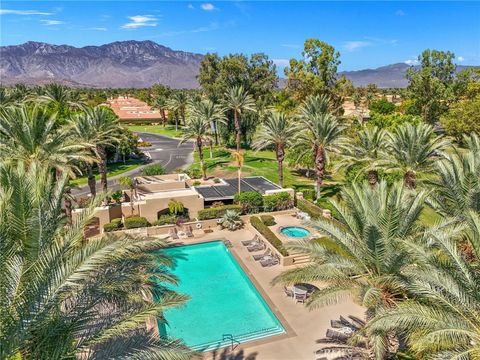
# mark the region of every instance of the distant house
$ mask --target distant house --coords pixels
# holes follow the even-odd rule
[[[109,99],[105,105],[108,106],[112,109],[122,122],[158,122],[162,121],[162,117],[160,112],[158,109],[154,109],[144,102],[135,98],[120,96],[115,99]]]

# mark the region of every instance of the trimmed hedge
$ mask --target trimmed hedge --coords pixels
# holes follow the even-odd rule
[[[235,203],[241,205],[244,213],[250,213],[254,212],[263,206],[263,197],[260,193],[256,192],[244,192],[236,194],[234,198]]]
[[[288,256],[289,254],[287,250],[283,245],[282,241],[268,228],[268,226],[263,223],[261,219],[255,216],[250,217],[250,222],[253,227],[263,235],[268,242],[272,245],[284,256]]]
[[[122,226],[121,218],[117,218],[115,219],[114,219],[109,223],[104,224],[104,231],[106,232],[110,232],[114,231],[119,230]]]
[[[170,224],[176,224],[177,220],[177,216],[175,215],[161,215],[152,225],[158,226]]]
[[[223,206],[215,207],[204,209],[198,211],[198,219],[201,220],[206,220],[219,218],[223,216],[226,212],[228,210],[235,210],[241,213],[242,209],[243,208],[239,205],[225,205]]]
[[[264,224],[268,226],[272,226],[276,224],[274,217],[270,215],[261,215],[260,218]]]
[[[323,213],[321,208],[320,208],[308,201],[303,199],[298,199],[297,202],[297,208],[306,213],[309,214],[312,219],[316,219],[321,218],[323,217]]]
[[[264,197],[264,206],[266,211],[278,211],[288,209],[293,206],[293,201],[291,195],[287,192],[281,192],[270,195]]]
[[[128,229],[146,227],[150,225],[147,220],[146,218],[138,216],[135,216],[127,218],[124,221],[124,225],[126,229]]]

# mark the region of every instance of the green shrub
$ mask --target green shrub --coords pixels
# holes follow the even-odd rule
[[[268,228],[268,226],[263,223],[261,219],[255,216],[250,217],[250,222],[253,227],[262,234],[269,243],[273,246],[284,256],[288,256],[288,251],[283,245],[282,241]]]
[[[261,215],[260,218],[264,224],[268,226],[272,226],[276,224],[274,217],[270,215]]]
[[[104,224],[104,230],[105,232],[109,232],[119,230],[122,226],[121,219],[119,218],[115,218],[117,219],[114,219],[109,223]]]
[[[198,218],[199,220],[203,220],[214,219],[222,217],[226,212],[228,210],[235,210],[241,213],[242,209],[243,208],[239,205],[223,205],[225,206],[215,207],[200,210],[198,213]]]
[[[193,179],[198,179],[202,177],[203,175],[203,174],[202,170],[198,167],[190,167],[186,172],[189,177]]]
[[[309,214],[312,219],[317,219],[322,217],[323,215],[322,209],[320,208],[308,201],[303,199],[299,199],[297,202],[297,208],[302,211],[308,214]]]
[[[324,199],[322,198],[317,201],[317,206],[322,209],[325,209],[330,210],[332,217],[338,219],[338,214],[337,210],[336,210],[328,199]]]
[[[170,224],[175,224],[177,221],[177,216],[173,215],[161,215],[152,225],[158,226]]]
[[[124,221],[124,225],[126,229],[138,228],[150,226],[146,218],[138,216],[131,216],[133,217],[126,218]]]
[[[263,206],[263,197],[260,193],[256,192],[244,192],[236,194],[234,198],[235,203],[239,204],[242,208],[243,212],[246,213],[258,212],[258,209]]]
[[[195,180],[192,184],[193,186],[197,186],[201,185],[201,182],[197,180]]]
[[[381,98],[372,102],[369,107],[369,110],[375,113],[386,115],[391,114],[395,112],[396,106],[385,98]]]
[[[316,193],[315,189],[307,188],[303,189],[301,191],[303,194],[304,199],[310,200],[311,201],[315,200],[316,194]]]
[[[123,192],[120,190],[113,192],[111,195],[112,200],[116,203],[121,203],[121,200],[123,196]]]
[[[141,174],[145,176],[150,176],[161,175],[165,174],[165,170],[163,166],[160,164],[153,164],[145,167],[141,170]]]
[[[266,211],[278,211],[287,209],[292,207],[293,206],[293,202],[291,197],[289,193],[285,192],[281,192],[270,195],[264,197],[264,206]]]

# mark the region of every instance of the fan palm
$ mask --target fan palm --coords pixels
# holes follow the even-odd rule
[[[357,134],[357,137],[345,145],[345,149],[342,154],[343,158],[339,165],[340,166],[354,164],[360,164],[368,173],[368,182],[373,186],[378,183],[378,173],[377,169],[379,161],[385,156],[384,153],[386,149],[386,137],[387,133],[383,130],[376,127],[369,128],[364,126]]]
[[[174,114],[175,118],[175,123],[176,131],[178,131],[178,121],[179,117],[182,119],[183,125],[186,125],[186,108],[188,103],[188,99],[187,94],[183,91],[175,91],[168,100],[168,109]]]
[[[274,147],[277,161],[278,163],[278,173],[279,185],[283,188],[283,163],[285,156],[285,149],[290,143],[295,131],[287,116],[283,113],[271,112],[261,126],[255,137],[253,144],[253,149],[260,150],[269,147]]]
[[[236,151],[239,152],[241,151],[241,121],[240,117],[242,113],[248,111],[255,112],[255,102],[252,96],[241,86],[232,86],[224,95],[226,108],[233,111],[234,119],[234,123],[236,134]]]
[[[159,96],[155,98],[153,103],[153,107],[158,109],[161,115],[162,119],[163,126],[165,126],[167,122],[166,112],[165,112],[168,107],[168,102],[166,97],[164,96]]]
[[[415,261],[418,265],[404,275],[412,279],[408,290],[415,295],[413,299],[400,303],[397,307],[381,311],[370,325],[368,331],[374,334],[396,331],[404,334],[412,351],[422,358],[441,359],[480,359],[480,277],[478,273],[478,262],[480,258],[480,237],[472,237],[462,230],[463,225],[457,225],[454,229],[442,230],[425,237],[425,242],[412,244],[411,249],[415,250]],[[458,247],[458,237],[463,239],[467,236],[475,249],[473,260],[466,257]],[[477,230],[480,230],[480,215],[472,212],[473,217],[477,223]]]
[[[319,198],[324,177],[328,151],[337,151],[337,148],[342,141],[341,135],[344,128],[338,121],[336,117],[328,111],[329,103],[328,96],[309,96],[300,108],[300,112],[294,129],[295,135],[293,139],[293,146],[299,150],[299,157],[304,156],[308,152],[312,152],[314,159],[316,179],[316,197]]]
[[[416,183],[417,173],[421,171],[428,171],[432,169],[434,163],[443,155],[443,151],[450,143],[442,136],[434,134],[433,127],[423,123],[417,125],[406,124],[397,128],[394,133],[389,136],[387,148],[390,157],[384,161],[386,168],[393,170],[399,170],[403,172],[405,185],[411,188],[416,188]]]
[[[98,359],[103,358],[166,359],[188,359],[192,354],[178,341],[164,339],[147,330],[144,323],[153,317],[162,323],[166,321],[162,315],[165,309],[183,303],[187,298],[167,289],[161,284],[176,283],[176,279],[166,270],[172,261],[162,253],[154,255],[152,251],[161,249],[165,244],[160,240],[118,236],[106,236],[83,241],[83,230],[92,219],[96,200],[80,219],[67,228],[62,214],[61,201],[67,176],[54,180],[50,170],[35,166],[14,168],[1,164],[0,169],[0,306],[0,359]],[[146,299],[157,299],[153,303]]]
[[[291,283],[319,281],[326,283],[325,287],[314,292],[307,302],[307,306],[314,308],[334,304],[351,297],[367,309],[369,319],[382,309],[391,307],[399,299],[403,298],[405,291],[402,270],[411,265],[409,253],[401,245],[404,239],[417,237],[421,230],[417,222],[424,204],[425,193],[412,194],[398,184],[389,189],[385,182],[380,182],[376,187],[372,187],[366,182],[362,184],[353,183],[349,188],[343,188],[341,195],[343,202],[331,201],[337,213],[337,221],[321,218],[309,224],[325,237],[315,242],[302,241],[290,246],[291,251],[308,254],[313,263],[304,267],[286,271],[276,278],[274,282]],[[371,338],[371,345],[375,350],[378,358],[383,358],[385,339]]]
[[[35,106],[22,105],[18,107],[10,107],[0,111],[0,157],[4,163],[12,163],[23,162],[28,165],[36,164],[61,172],[66,171],[73,177],[79,162],[84,161],[88,162],[93,160],[85,150],[89,146],[88,142],[72,138],[67,128],[58,124],[57,117],[53,115],[49,115],[45,109]]]
[[[71,132],[75,138],[82,142],[89,144],[89,148],[95,155],[101,177],[101,187],[106,193],[107,189],[106,147],[120,142],[122,135],[122,128],[118,122],[114,118],[109,110],[103,107],[96,107],[94,108],[84,108],[83,113],[77,115],[70,120]],[[88,183],[92,196],[96,196],[96,182],[91,163],[86,164],[87,169]]]

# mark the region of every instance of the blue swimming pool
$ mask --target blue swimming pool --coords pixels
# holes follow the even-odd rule
[[[280,230],[282,234],[290,237],[299,238],[305,237],[310,235],[310,231],[304,228],[300,227],[285,227]]]
[[[189,346],[195,350],[206,351],[230,345],[231,341],[223,338],[231,336],[241,343],[286,332],[283,327],[230,252],[221,241],[205,243],[166,249],[166,253],[175,259],[175,264],[172,271],[180,280],[179,286],[173,288],[178,292],[189,295],[191,299],[183,307],[169,310],[164,313],[169,325],[159,328],[163,335],[181,339]]]

